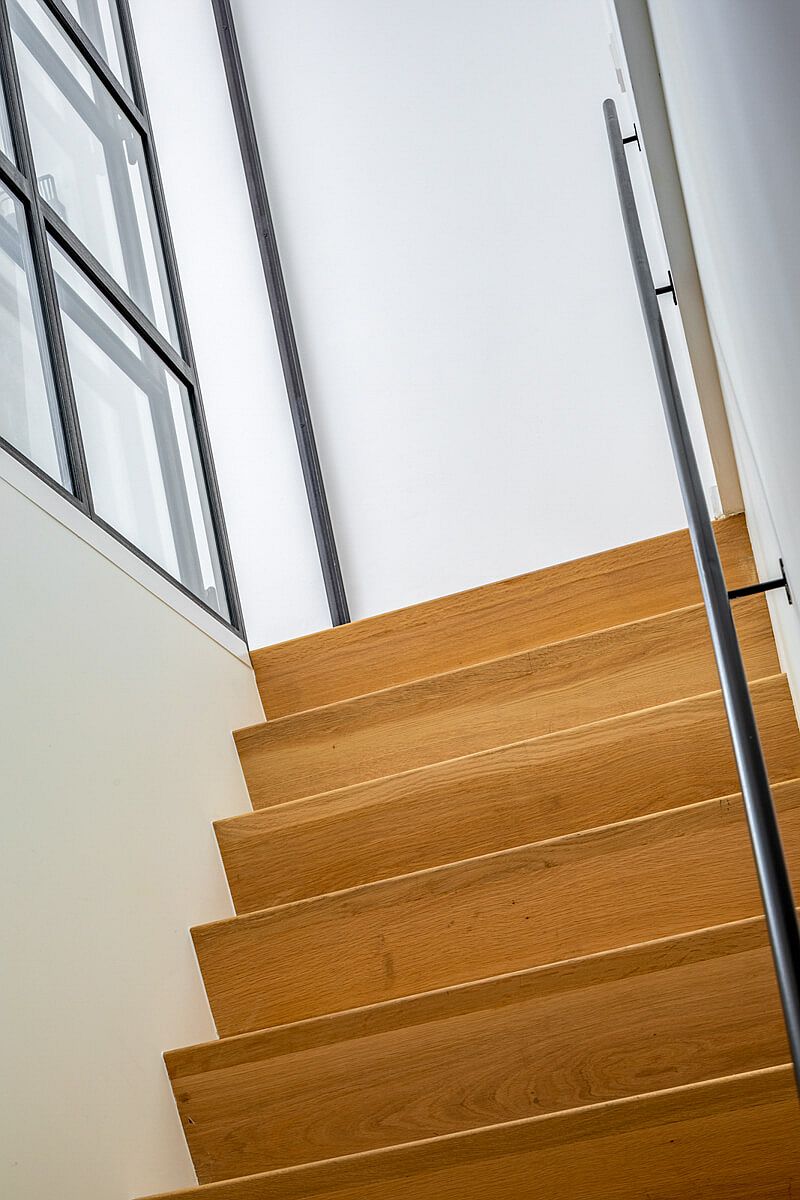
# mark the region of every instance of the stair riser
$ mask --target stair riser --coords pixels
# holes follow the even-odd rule
[[[676,700],[714,690],[719,686],[703,608],[698,607],[536,650],[416,684],[258,726],[237,733],[237,745],[254,808],[287,801]],[[749,675],[755,679],[780,672],[764,598],[758,596],[739,602],[736,615]]]
[[[769,1200],[786,1200],[797,1190],[799,1113],[790,1066],[760,1073],[530,1121],[281,1172],[231,1181],[197,1194],[213,1200],[410,1200],[489,1200],[528,1200],[532,1196],[602,1200]],[[160,1200],[194,1200],[195,1191],[182,1191]]]
[[[195,945],[217,1027],[223,1036],[376,1002],[758,915],[760,906],[744,816],[738,799],[722,805],[712,800],[696,807],[539,845],[195,929]],[[800,866],[800,783],[776,788],[786,851],[793,868]]]
[[[217,835],[236,911],[243,913],[542,840],[735,792],[739,786],[721,699],[717,693],[464,758],[287,805],[267,808],[217,824]],[[800,737],[785,676],[756,682],[753,693],[761,737],[773,783],[800,776]]]
[[[758,921],[613,955],[478,988],[459,990],[358,1017],[354,1015],[247,1039],[248,1045],[223,1043],[168,1056],[168,1066],[188,1143],[200,1182],[235,1177],[544,1114],[779,1064],[788,1054],[764,924]],[[508,1002],[515,983],[518,996]]]
[[[166,1062],[200,1186],[161,1200],[486,1200],[490,1197],[619,1200],[782,1200],[799,1184],[797,1101],[766,930],[696,574],[685,531],[255,653],[254,662],[269,721],[234,735],[255,812],[216,825],[238,917],[193,930],[197,956],[221,1041],[169,1053]],[[738,602],[734,613],[768,757],[789,871],[800,873],[800,742],[763,595]],[[742,518],[716,527],[730,587],[756,577]]]
[[[515,653],[538,646],[651,616],[701,601],[697,573],[687,531],[682,531],[452,596],[255,651],[252,658],[266,714],[274,718]],[[737,516],[715,523],[715,532],[729,585],[736,588],[755,581],[755,570],[744,518]]]

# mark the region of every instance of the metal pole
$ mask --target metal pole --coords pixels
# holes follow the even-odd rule
[[[744,666],[715,538],[661,315],[644,242],[615,104],[608,98],[603,108],[629,250],[681,489],[726,710],[773,955],[797,1086],[800,1093],[800,933],[794,899]]]
[[[278,345],[330,613],[334,625],[348,624],[350,617],[344,584],[308,402],[305,386],[269,203],[253,117],[230,4],[228,0],[212,0],[222,55],[251,205],[261,260],[272,312]]]

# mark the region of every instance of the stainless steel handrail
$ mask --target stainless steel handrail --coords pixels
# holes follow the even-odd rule
[[[800,1092],[800,936],[796,908],[744,666],[722,568],[644,242],[615,103],[609,98],[603,108],[626,235],[685,509],[723,695],[765,913],[797,1086]]]

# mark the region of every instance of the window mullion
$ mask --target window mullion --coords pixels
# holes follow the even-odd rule
[[[27,272],[40,309],[37,331],[41,355],[48,360],[52,382],[48,392],[51,424],[63,432],[58,467],[72,486],[75,503],[165,576],[244,636],[243,620],[205,418],[196,377],[195,361],[128,3],[120,0],[110,6],[115,45],[92,41],[91,8],[82,4],[77,19],[63,0],[39,0],[63,42],[63,55],[81,62],[93,80],[95,103],[84,104],[84,97],[59,70],[61,60],[16,0],[0,0],[0,71],[6,83],[8,118],[15,162],[0,152],[0,176],[17,198],[28,227]],[[108,183],[122,208],[115,210],[115,227],[119,228],[125,280],[132,288],[136,299],[95,255],[40,192],[31,140],[39,126],[28,127],[15,51],[17,37],[30,55],[105,149]],[[150,413],[142,429],[152,429],[163,501],[155,486],[148,492],[148,467],[142,467],[141,530],[116,499],[116,479],[109,475],[99,447],[91,384],[69,356],[75,335],[97,347],[111,367],[144,397]],[[133,192],[104,122],[116,103],[116,120],[128,123],[128,137],[139,144],[141,186],[144,190],[156,267],[152,274],[141,249],[124,241],[127,227],[135,225]],[[160,545],[156,522],[160,504],[172,531],[172,549]],[[125,399],[125,385],[109,382],[108,405]],[[141,461],[147,442],[133,437],[131,462]],[[95,507],[87,462],[87,446],[95,477]],[[96,291],[97,305],[82,290],[81,278]],[[129,326],[131,338],[114,331],[116,319]],[[161,331],[161,307],[165,308],[168,337]],[[214,588],[224,604],[209,599]],[[177,558],[175,579],[169,554]],[[106,305],[106,325],[102,319],[102,302]],[[134,543],[121,530],[137,535]],[[83,416],[87,443],[80,430]]]
[[[123,42],[127,60],[134,100],[144,117],[146,128],[143,134],[145,160],[151,186],[157,226],[160,233],[169,290],[172,299],[180,346],[190,368],[196,376],[196,366],[173,240],[169,221],[160,169],[153,145],[149,111],[128,0],[117,0]],[[202,466],[232,622],[246,638],[241,602],[238,590],[208,429],[199,388],[197,382],[188,388]]]
[[[45,200],[41,204],[46,228],[54,239],[104,296],[124,317],[136,332],[163,358],[178,377],[188,385],[195,385],[195,374],[191,367],[166,339],[148,316],[144,314],[118,283],[72,231],[66,223]]]
[[[14,55],[7,0],[0,0],[0,72],[6,84],[6,96],[14,146],[21,175],[27,180],[29,191],[26,208],[29,224],[30,243],[54,382],[60,410],[55,415],[61,424],[68,457],[67,474],[71,479],[76,499],[87,512],[93,513],[91,488],[72,384],[54,278],[47,248],[47,235],[38,191],[36,174]]]
[[[147,121],[143,112],[94,45],[84,30],[65,6],[61,0],[43,0],[46,6],[76,49],[91,69],[99,78],[140,134],[146,137],[147,131]]]
[[[70,282],[68,270],[74,271],[76,280],[82,280],[80,268],[65,257],[60,266],[58,254],[53,259],[57,278],[57,288],[62,312],[136,388],[146,399],[154,432],[161,477],[174,543],[179,575],[198,596],[204,594],[202,568],[194,530],[186,479],[181,468],[180,446],[172,417],[172,406],[165,365],[156,354],[148,350],[144,339],[131,329],[135,344],[130,344],[111,326],[117,314],[108,300],[104,306],[109,311],[104,315],[103,308],[88,302]]]
[[[18,194],[24,203],[30,205],[33,192],[30,184],[26,177],[21,173],[16,165],[0,151],[0,180]]]

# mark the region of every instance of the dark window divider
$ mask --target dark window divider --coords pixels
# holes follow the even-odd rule
[[[40,195],[14,53],[8,7],[15,0],[0,0],[0,72],[7,106],[16,164],[0,153],[0,177],[21,202],[27,225],[47,344],[58,405],[57,417],[64,433],[67,461],[62,466],[71,481],[72,494],[0,435],[0,445],[161,576],[226,627],[245,638],[244,623],[201,397],[183,296],[152,133],[139,60],[127,0],[118,0],[120,24],[133,95],[129,94],[61,0],[42,0],[69,42],[141,135],[158,231],[163,250],[169,296],[172,301],[182,357]],[[140,338],[163,359],[187,389],[191,414],[197,436],[199,454],[229,611],[230,622],[95,512],[70,371],[55,280],[47,245],[48,233]]]
[[[128,118],[145,140],[150,136],[147,118],[77,21],[61,0],[44,0],[48,8],[69,40],[82,58],[87,61]]]
[[[79,264],[83,272],[104,298],[110,302],[131,327],[166,363],[177,377],[189,386],[196,386],[196,377],[193,368],[182,358],[148,317],[128,296],[126,292],[81,242],[63,220],[46,201],[41,200],[46,229],[72,260]]]
[[[20,203],[26,230],[29,235],[30,227],[29,205],[30,199],[30,185],[14,165],[0,151],[0,183],[14,199]],[[65,499],[78,509],[85,512],[85,505],[77,496],[60,482],[47,473],[39,464],[31,460],[17,447],[0,434],[0,447],[15,459],[35,474],[40,480],[53,488]],[[7,235],[0,219],[0,247],[23,269],[24,263],[15,239]],[[60,411],[56,416],[59,422],[59,426],[63,428]],[[46,357],[46,368],[50,363],[49,351]],[[30,282],[36,287],[35,279]]]
[[[0,75],[3,81],[14,150],[19,170],[28,180],[30,192],[25,208],[40,302],[42,310],[61,422],[66,445],[67,471],[77,504],[89,515],[93,516],[91,488],[69,367],[53,273],[47,249],[47,235],[37,192],[37,178],[24,110],[7,5],[4,0],[0,0]]]
[[[160,233],[169,286],[180,343],[185,359],[195,378],[195,384],[189,387],[189,403],[197,435],[199,452],[213,522],[217,537],[217,547],[231,615],[230,627],[246,639],[243,615],[210,440],[200,389],[196,379],[196,364],[164,192],[161,173],[153,142],[149,111],[128,0],[117,0],[123,42],[131,80],[134,101],[144,118],[147,132],[143,139],[146,165],[151,186],[157,226]]]
[[[16,193],[24,206],[29,206],[32,198],[32,191],[30,183],[13,162],[0,150],[0,180]]]

